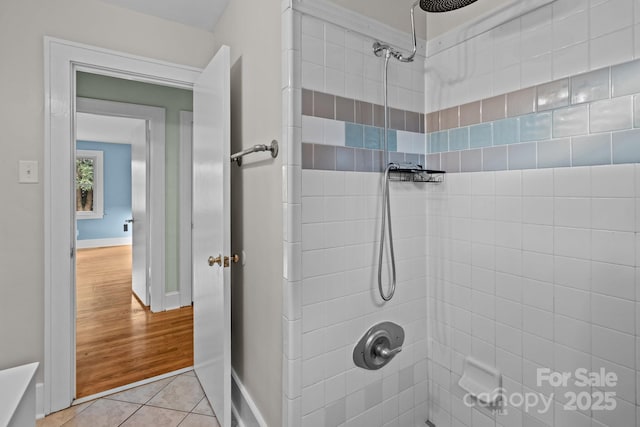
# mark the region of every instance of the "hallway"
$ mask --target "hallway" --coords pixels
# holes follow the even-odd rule
[[[77,281],[76,292],[77,298],[76,343],[76,399],[188,367],[193,365],[193,308],[189,307],[153,314],[135,298],[131,290],[131,246],[109,247],[77,250]]]

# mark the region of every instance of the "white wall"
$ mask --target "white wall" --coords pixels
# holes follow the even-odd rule
[[[0,267],[3,296],[0,300],[0,339],[3,349],[0,353],[0,369],[32,361],[43,362],[44,323],[43,255],[43,193],[42,180],[36,185],[17,184],[17,166],[20,159],[38,160],[40,167],[39,173],[42,178],[43,146],[43,71],[43,36],[47,35],[183,64],[201,67],[205,65],[213,53],[213,36],[209,33],[90,0],[64,0],[53,2],[42,0],[8,0],[0,3],[0,52],[4,53],[0,72],[0,91],[3,95],[3,101],[0,105],[4,141],[0,149],[2,164],[0,171],[0,196],[5,202],[0,215]],[[38,378],[42,381],[41,369]]]
[[[246,252],[246,265],[235,264],[232,272],[232,365],[269,426],[280,426],[282,422],[282,334],[281,330],[283,257],[282,204],[282,166],[283,150],[275,160],[266,153],[258,153],[243,159],[243,166],[231,165],[231,201],[232,253]],[[231,48],[231,151],[236,152],[256,144],[269,144],[272,139],[282,140],[282,105],[280,92],[281,46],[280,8],[278,2],[268,2],[261,0],[235,0],[230,2],[218,23],[214,36],[217,44],[228,44]]]

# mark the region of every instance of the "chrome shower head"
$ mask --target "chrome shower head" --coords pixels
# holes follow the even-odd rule
[[[460,8],[464,7],[473,3],[478,0],[420,0],[420,8],[427,12],[433,12],[435,13],[452,11]]]

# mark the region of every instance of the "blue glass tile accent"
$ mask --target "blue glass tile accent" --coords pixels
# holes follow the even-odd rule
[[[632,130],[613,133],[612,139],[613,149],[613,164],[632,163],[640,163],[640,130]]]
[[[523,143],[521,144],[513,144],[508,147],[508,155],[509,169],[511,170],[536,169],[536,143]]]
[[[446,152],[450,150],[449,149],[448,132],[446,131],[434,132],[436,133],[431,134],[430,139],[430,143],[429,152],[432,153]]]
[[[467,127],[460,128],[449,130],[449,147],[451,151],[456,151],[465,150],[469,149],[469,128]]]
[[[388,130],[387,133],[387,137],[388,151],[391,152],[396,152],[397,150],[397,131],[395,130]],[[382,147],[384,143],[382,140],[381,144],[381,148],[384,148]]]
[[[381,149],[382,144],[381,140],[382,136],[382,132],[380,128],[368,126],[364,126],[364,147],[370,149]]]
[[[470,147],[473,148],[488,147],[492,145],[493,136],[492,127],[492,123],[486,123],[482,124],[476,125],[470,127]]]
[[[345,145],[349,147],[361,148],[364,146],[363,131],[363,126],[361,125],[346,122],[345,125]]]
[[[548,112],[546,113],[532,114],[520,117],[520,142],[547,140],[551,138],[552,120],[552,114]]]
[[[494,146],[511,144],[519,142],[519,118],[510,118],[497,121],[493,123],[493,144]]]
[[[581,137],[576,137],[572,139],[572,166],[585,166],[611,164],[611,134],[600,134]]]
[[[540,142],[537,143],[538,151],[538,168],[548,168],[567,167],[571,166],[571,159],[570,138]]]

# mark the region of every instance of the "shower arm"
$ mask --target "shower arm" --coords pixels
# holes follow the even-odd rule
[[[405,63],[412,62],[417,52],[417,41],[415,25],[415,21],[414,12],[416,7],[420,4],[420,0],[417,0],[412,6],[410,10],[412,33],[413,48],[411,53],[407,56],[402,52],[398,50],[387,44],[376,41],[373,46],[374,51],[375,55],[379,57],[382,56],[385,51],[398,60]]]

